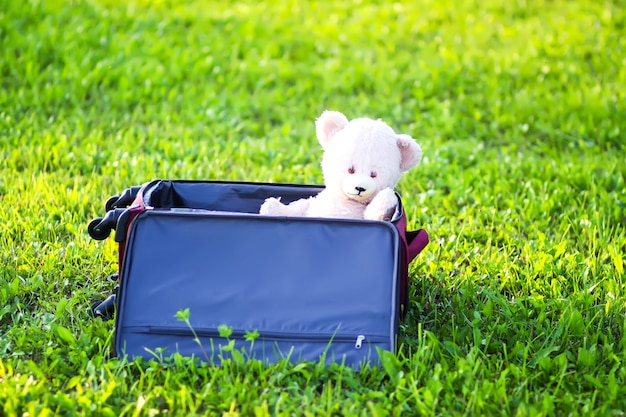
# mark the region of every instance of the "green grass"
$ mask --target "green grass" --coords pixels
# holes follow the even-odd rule
[[[0,415],[320,415],[624,415],[626,408],[626,296],[624,269],[626,206],[626,3],[619,1],[504,1],[310,2],[286,0],[268,2],[116,1],[0,1]],[[411,227],[426,227],[433,242],[411,266],[410,312],[403,324],[399,355],[385,355],[385,367],[361,372],[315,364],[262,366],[234,361],[220,368],[197,366],[179,357],[169,364],[124,362],[111,357],[113,323],[87,318],[89,302],[109,294],[112,286],[101,278],[116,270],[116,247],[112,239],[101,244],[88,238],[86,224],[103,213],[103,201],[125,188],[155,178],[205,179],[321,183],[320,151],[314,135],[314,119],[327,107],[353,116],[381,117],[398,130],[412,134],[423,145],[425,160],[399,184]]]

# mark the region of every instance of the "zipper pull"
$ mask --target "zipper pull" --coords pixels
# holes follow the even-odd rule
[[[355,347],[357,349],[361,349],[362,345],[362,343],[365,339],[365,336],[363,335],[358,335],[356,340]]]

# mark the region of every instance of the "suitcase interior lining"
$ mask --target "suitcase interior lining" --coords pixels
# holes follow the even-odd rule
[[[144,204],[155,208],[166,209],[197,209],[217,212],[258,214],[261,205],[268,197],[280,197],[283,204],[288,204],[299,199],[312,197],[322,191],[325,187],[316,185],[274,184],[266,183],[240,183],[212,181],[160,181],[145,191],[144,198]],[[400,205],[390,221],[395,222],[402,216],[402,207]]]
[[[257,214],[261,205],[268,197],[281,197],[281,201],[287,204],[298,199],[312,197],[324,189],[320,186],[298,185],[283,185],[255,183],[234,183],[179,181],[161,181],[144,193],[144,205],[163,209],[180,208],[201,209],[205,210]]]

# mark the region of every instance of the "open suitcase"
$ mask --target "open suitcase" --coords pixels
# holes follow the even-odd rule
[[[347,219],[267,217],[256,214],[265,198],[280,196],[285,203],[318,194],[320,186],[210,181],[176,181],[156,180],[139,187],[130,187],[120,196],[107,200],[105,216],[90,222],[89,233],[95,239],[106,239],[113,228],[119,247],[119,283],[116,294],[103,303],[94,305],[94,314],[99,315],[115,304],[116,316],[114,348],[118,355],[149,358],[157,352],[178,353],[217,364],[230,354],[224,348],[230,341],[249,358],[271,363],[287,357],[292,362],[304,360],[343,363],[354,367],[379,364],[379,349],[395,351],[398,321],[407,303],[408,264],[429,243],[425,230],[408,232],[401,203],[391,222]],[[177,319],[176,314],[189,309],[189,324]],[[223,325],[230,329],[230,335],[224,338]]]

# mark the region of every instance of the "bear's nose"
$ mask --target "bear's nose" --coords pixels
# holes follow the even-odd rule
[[[358,186],[354,188],[359,192],[359,194],[365,191],[366,191],[366,189],[362,187]]]

